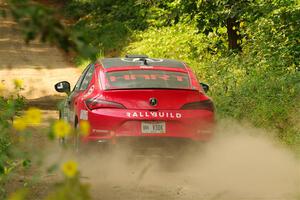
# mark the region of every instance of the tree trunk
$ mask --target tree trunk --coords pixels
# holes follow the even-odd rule
[[[241,51],[241,47],[238,41],[240,38],[240,37],[237,33],[237,32],[239,29],[239,23],[236,18],[228,18],[226,24],[227,22],[227,29],[228,39],[228,43],[229,49],[235,50],[237,51]]]

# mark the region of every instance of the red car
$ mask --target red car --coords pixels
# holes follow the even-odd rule
[[[214,122],[214,106],[212,101],[205,93],[208,89],[208,85],[199,82],[190,68],[184,63],[179,61],[167,59],[155,59],[140,55],[129,55],[124,58],[105,58],[89,65],[84,71],[72,91],[70,91],[70,84],[66,81],[59,82],[55,85],[55,89],[59,92],[65,92],[69,95],[65,102],[63,107],[60,112],[60,117],[70,122],[76,127],[81,120],[87,120],[91,126],[90,134],[82,139],[84,141],[95,141],[99,142],[110,141],[117,143],[123,139],[134,138],[152,139],[155,138],[161,140],[165,139],[169,140],[177,138],[181,140],[206,141],[210,139],[212,135]]]

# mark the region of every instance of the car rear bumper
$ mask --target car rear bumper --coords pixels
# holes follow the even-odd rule
[[[91,131],[89,135],[82,140],[85,141],[101,141],[110,140],[116,142],[125,138],[173,138],[193,140],[204,141],[210,140],[213,134],[214,124],[214,113],[206,110],[181,110],[179,111],[173,110],[153,111],[141,110],[111,109],[97,109],[99,110],[88,111],[88,120],[91,126]],[[142,122],[161,122],[165,123],[165,133],[143,133],[142,128]]]

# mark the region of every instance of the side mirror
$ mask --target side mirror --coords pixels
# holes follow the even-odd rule
[[[209,85],[206,84],[201,82],[200,84],[205,92],[206,94],[209,90]]]
[[[62,82],[57,82],[59,83],[55,84],[55,89],[56,91],[61,93],[65,93],[69,94],[71,90],[70,83],[66,81],[60,81]]]

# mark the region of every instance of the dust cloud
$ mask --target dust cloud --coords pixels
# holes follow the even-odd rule
[[[184,156],[175,160],[147,155],[140,156],[133,153],[127,147],[123,147],[113,153],[107,153],[96,151],[83,152],[77,156],[66,154],[62,160],[72,158],[77,160],[80,164],[82,181],[90,184],[93,198],[96,199],[120,199],[124,200],[141,199],[153,199],[157,200],[178,199],[188,199],[231,200],[238,199],[295,200],[300,198],[300,163],[295,154],[291,152],[286,148],[280,145],[273,139],[272,135],[263,130],[252,128],[247,125],[238,125],[235,123],[227,121],[219,122],[215,138],[210,142],[202,146],[200,150],[190,151]],[[176,164],[177,167],[171,167]]]

